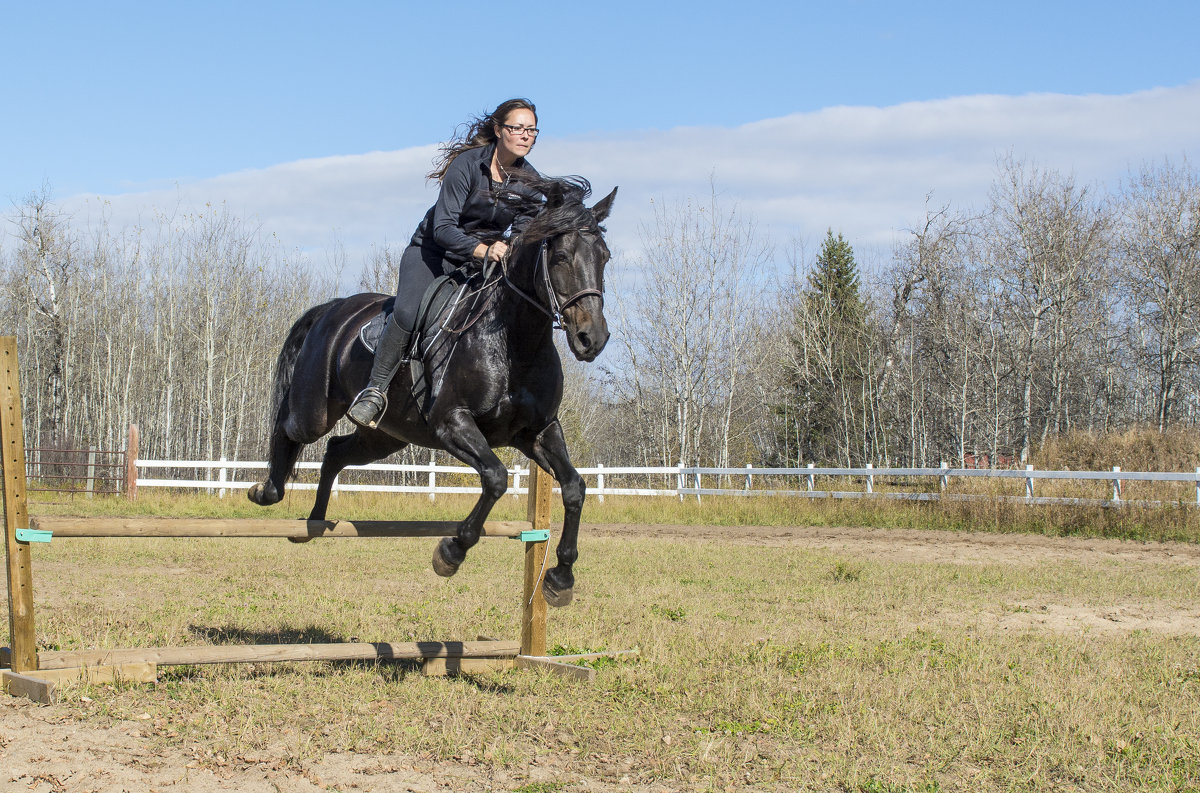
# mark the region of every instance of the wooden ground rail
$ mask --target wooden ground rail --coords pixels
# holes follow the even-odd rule
[[[523,539],[524,569],[520,642],[498,640],[259,645],[235,645],[116,649],[64,652],[36,652],[31,547],[52,537],[166,537],[289,538],[297,540],[351,537],[449,537],[457,532],[454,522],[388,521],[313,521],[281,519],[96,518],[30,517],[27,511],[26,474],[16,344],[14,337],[0,337],[0,450],[3,466],[4,526],[11,647],[0,648],[0,681],[7,692],[42,702],[54,702],[56,685],[64,681],[109,682],[117,680],[153,682],[159,665],[296,661],[370,661],[421,658],[426,674],[471,672],[500,667],[546,668],[578,678],[591,679],[595,671],[546,656],[546,604],[540,586],[547,551],[552,477],[540,468],[530,479],[527,521],[488,521],[483,536]]]

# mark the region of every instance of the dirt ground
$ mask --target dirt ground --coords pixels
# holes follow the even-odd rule
[[[386,755],[334,754],[295,770],[268,757],[248,758],[215,768],[180,750],[156,748],[143,733],[144,723],[136,719],[114,727],[98,728],[78,723],[69,705],[38,706],[21,699],[0,696],[0,793],[141,793],[147,791],[274,793],[339,790],[404,792],[534,790],[537,782],[556,782],[554,765],[527,768],[519,781],[502,771],[466,765],[435,764],[417,758]],[[1200,546],[1015,535],[862,528],[728,527],[603,525],[586,527],[594,536],[663,537],[701,541],[715,539],[761,545],[821,548],[855,558],[918,562],[973,564],[1013,562],[1025,564],[1059,560],[1098,566],[1115,562],[1176,564],[1200,569]],[[1038,606],[995,618],[997,629],[1036,628],[1051,630],[1148,630],[1169,633],[1200,634],[1200,613],[1130,605],[1101,609]],[[617,783],[572,781],[569,790],[584,793],[655,793],[685,789],[664,783],[645,787],[622,779]]]

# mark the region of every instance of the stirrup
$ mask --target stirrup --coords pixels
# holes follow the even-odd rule
[[[366,429],[375,429],[388,408],[388,402],[386,391],[372,386],[368,386],[358,393],[347,411],[346,416],[355,424]],[[380,406],[375,410],[373,417],[367,418],[355,416],[353,412],[356,406],[364,405],[375,401],[380,402]]]

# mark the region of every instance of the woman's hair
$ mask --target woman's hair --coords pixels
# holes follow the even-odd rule
[[[523,98],[513,98],[502,103],[492,112],[481,117],[477,116],[470,121],[458,127],[455,137],[441,146],[439,156],[435,159],[434,168],[426,178],[441,181],[454,159],[463,152],[495,143],[497,139],[494,126],[503,124],[511,112],[518,109],[527,109],[534,114],[536,124],[537,114],[536,107],[530,100]]]

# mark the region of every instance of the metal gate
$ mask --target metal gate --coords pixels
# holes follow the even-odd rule
[[[68,494],[123,494],[126,489],[127,456],[125,450],[115,451],[95,449],[69,449],[42,447],[26,448],[26,472],[29,492],[48,492]]]

